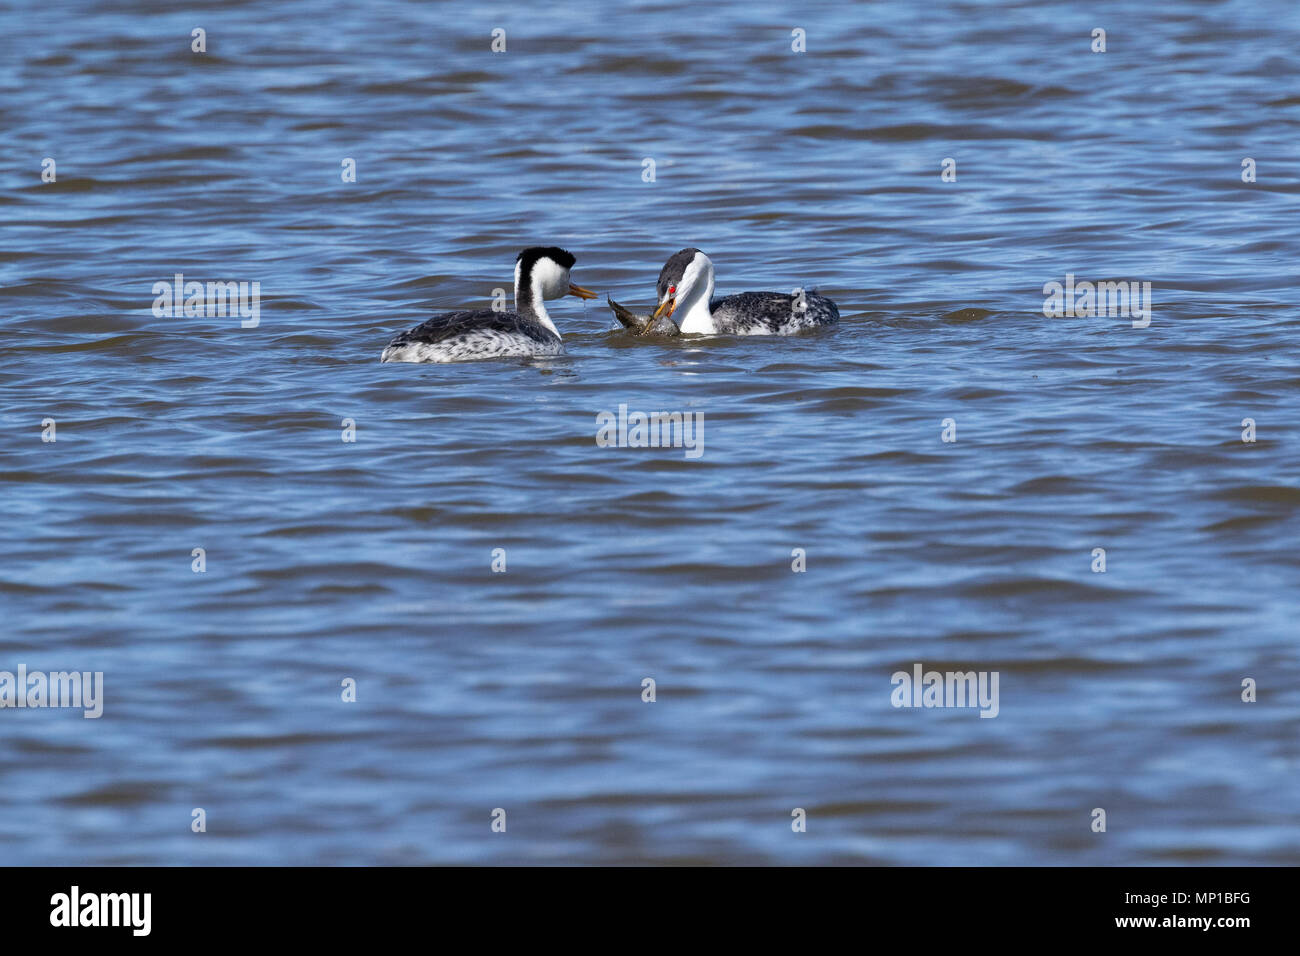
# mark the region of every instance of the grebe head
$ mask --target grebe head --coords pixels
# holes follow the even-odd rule
[[[560,247],[531,247],[522,251],[517,258],[515,270],[516,300],[522,288],[538,294],[538,299],[555,299],[569,294],[584,299],[596,298],[595,293],[570,282],[570,270],[577,260],[572,254]]]
[[[711,260],[699,249],[691,247],[679,251],[668,260],[660,274],[657,285],[658,305],[653,317],[657,319],[662,315],[671,319],[676,312],[679,325],[689,316],[706,317],[714,288],[714,269]]]

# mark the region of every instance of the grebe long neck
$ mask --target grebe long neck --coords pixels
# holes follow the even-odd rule
[[[715,292],[714,271],[711,263],[701,252],[682,278],[686,287],[685,298],[681,299],[672,317],[677,322],[681,332],[688,334],[709,334],[717,331],[709,305]]]
[[[560,333],[551,320],[545,308],[543,290],[544,278],[535,263],[527,275],[521,274],[521,264],[516,263],[514,292],[516,310],[520,315],[533,319],[558,337]]]

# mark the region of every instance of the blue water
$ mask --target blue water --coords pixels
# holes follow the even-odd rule
[[[242,3],[209,8],[59,1],[0,5],[0,418],[6,437],[0,457],[0,671],[103,671],[105,711],[0,708],[0,863],[33,864],[789,863],[1126,865],[1300,863],[1297,622],[1300,510],[1296,277],[1300,144],[1300,16],[1293,2],[564,4]],[[651,340],[628,337],[600,301],[551,303],[568,355],[545,362],[381,366],[387,339],[438,311],[489,306],[522,247],[559,244],[575,252],[574,281],[646,311],[663,260],[691,244],[714,259],[719,293],[814,286],[840,304],[837,329],[782,339]],[[894,708],[890,675],[914,666],[999,674],[999,711]],[[1119,315],[1044,317],[1044,285],[1067,276],[1152,283],[1149,327]],[[619,408],[703,414],[704,451],[596,446],[597,414]],[[154,315],[155,282],[260,282],[260,320]]]

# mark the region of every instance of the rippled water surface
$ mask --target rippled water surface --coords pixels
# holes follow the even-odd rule
[[[55,3],[0,5],[0,416],[6,436],[0,462],[0,669],[103,671],[104,717],[50,709],[0,709],[0,855],[6,863],[664,863],[1111,864],[1300,862],[1297,620],[1300,514],[1296,281],[1300,187],[1300,18],[1294,2],[561,4],[239,3]],[[435,311],[489,305],[521,248],[539,242],[573,249],[575,281],[644,310],[663,260],[687,244],[711,254],[721,293],[814,286],[840,303],[839,327],[793,338],[654,341],[626,337],[601,301],[552,304],[569,353],[556,361],[381,366],[382,345]],[[893,708],[891,674],[917,665],[999,673],[1000,711]],[[703,413],[704,453],[596,446],[596,415],[619,408]],[[1151,282],[1153,317],[1043,317],[1044,284],[1066,278]],[[180,273],[190,280],[261,282],[259,324],[227,316],[155,317],[153,285]]]

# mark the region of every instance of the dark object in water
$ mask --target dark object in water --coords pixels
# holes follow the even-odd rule
[[[649,315],[639,316],[617,303],[607,296],[607,302],[622,325],[632,334],[638,336],[654,335],[669,336],[680,336],[680,330],[676,323],[666,316],[655,318]]]

